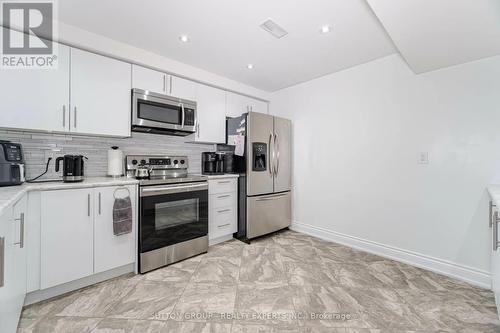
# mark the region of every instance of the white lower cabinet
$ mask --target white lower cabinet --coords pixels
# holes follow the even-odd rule
[[[88,276],[93,273],[93,234],[92,189],[73,189],[69,190],[59,190],[42,192],[41,197],[41,289],[47,288]]]
[[[25,196],[12,206],[5,209],[3,214],[0,218],[0,332],[4,333],[16,332],[18,322],[26,294],[26,262],[25,221],[27,202],[26,196]]]
[[[47,191],[41,193],[41,251],[40,288],[45,289],[135,262],[136,236],[136,196],[136,188],[133,184],[129,186],[119,186]],[[115,197],[120,198],[130,195],[132,206],[132,232],[124,235],[115,236],[113,232],[113,208]]]
[[[115,236],[113,232],[113,209],[115,198],[123,198],[130,195],[133,215],[136,211],[136,203],[134,198],[136,197],[136,186],[113,187],[108,187],[96,188],[94,194],[95,219],[94,222],[94,273],[99,273],[135,262],[135,252],[136,248],[135,243],[136,227],[136,223],[132,223],[132,232],[125,235]]]
[[[213,241],[217,239],[230,236],[237,231],[237,178],[222,178],[218,179],[209,179],[209,240]]]

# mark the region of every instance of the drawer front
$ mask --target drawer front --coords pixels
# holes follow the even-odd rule
[[[229,179],[219,179],[209,180],[209,194],[217,194],[226,193],[237,192],[237,180],[233,178]]]
[[[228,193],[214,194],[210,195],[210,208],[212,209],[216,209],[224,207],[234,207],[236,204],[236,193],[234,192],[232,193]]]
[[[211,220],[209,226],[209,239],[212,239],[231,234],[236,232],[236,210],[230,206],[225,208],[215,209],[211,211]]]

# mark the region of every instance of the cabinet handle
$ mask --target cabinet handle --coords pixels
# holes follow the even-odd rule
[[[218,199],[230,197],[232,195],[222,195],[217,197]]]
[[[498,212],[496,212],[494,213],[493,230],[493,251],[497,251],[499,243],[498,240],[498,224],[500,221],[498,216]]]
[[[491,200],[489,203],[489,227],[491,228],[493,224],[493,207],[497,207],[496,206]]]
[[[63,105],[63,128],[67,125],[65,125],[66,123],[66,107],[67,106]]]
[[[197,126],[197,137],[200,138],[200,124],[198,121]]]
[[[98,197],[98,210],[100,216],[101,214],[101,192],[99,192]]]
[[[232,209],[226,209],[222,210],[219,210],[218,213],[222,213],[230,211]]]
[[[226,184],[230,183],[230,181],[219,181],[218,184]]]
[[[167,93],[166,82],[166,75],[163,75],[163,92],[166,93]]]
[[[0,287],[3,287],[4,285],[5,265],[5,239],[4,237],[0,237]]]
[[[24,248],[24,238],[25,220],[25,215],[24,213],[20,213],[20,218],[13,219],[16,221],[20,221],[20,230],[19,241],[18,243],[14,243],[14,245],[18,245],[21,247],[19,248]]]
[[[78,127],[77,126],[77,108],[75,105],[74,110],[74,128]]]
[[[170,96],[172,93],[172,84],[173,86],[172,81],[173,83],[172,79],[172,75],[170,75],[169,78],[170,85],[169,86]]]
[[[225,224],[216,226],[219,228],[222,228],[230,225],[232,223],[227,223]]]
[[[88,194],[88,215],[90,218],[90,194]]]

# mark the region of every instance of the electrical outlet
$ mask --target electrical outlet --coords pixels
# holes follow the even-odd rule
[[[55,148],[51,148],[53,149],[48,149],[44,151],[44,160],[46,161],[50,158],[52,158],[53,161],[58,157],[62,156],[63,154],[61,149]]]
[[[429,153],[427,152],[421,152],[420,151],[419,156],[418,164],[429,164]]]

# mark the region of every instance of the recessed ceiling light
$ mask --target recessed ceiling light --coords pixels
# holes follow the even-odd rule
[[[321,33],[324,33],[325,34],[330,32],[331,30],[331,29],[330,25],[323,25],[321,28]]]
[[[180,41],[185,43],[189,41],[190,40],[188,36],[186,35],[182,35],[178,37],[180,38],[179,39]]]
[[[253,64],[248,64],[247,67],[247,69],[253,69],[254,68]]]

